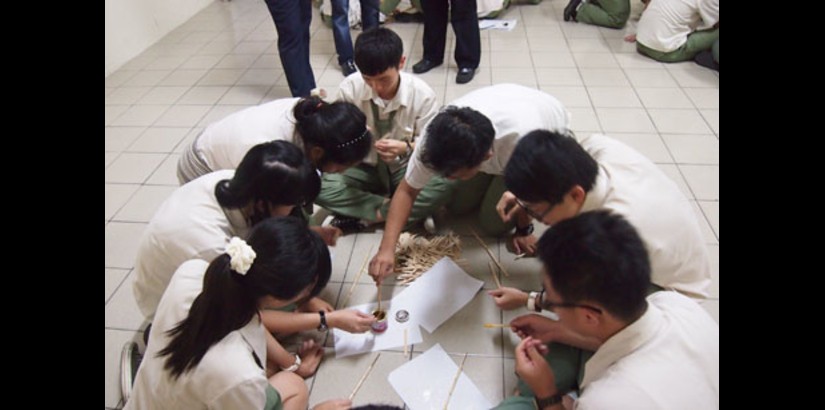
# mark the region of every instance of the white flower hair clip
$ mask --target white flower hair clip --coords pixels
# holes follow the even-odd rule
[[[233,270],[242,275],[245,275],[250,268],[256,256],[255,251],[242,239],[238,237],[232,237],[225,251],[230,257],[230,265]]]

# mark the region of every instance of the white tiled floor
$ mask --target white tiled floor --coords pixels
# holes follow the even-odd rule
[[[132,270],[138,238],[156,208],[176,188],[175,165],[182,148],[206,125],[242,108],[290,95],[277,54],[275,29],[263,2],[253,0],[235,0],[231,2],[215,2],[105,79],[105,280],[106,408],[119,407],[119,353],[126,340],[139,340],[146,324],[135,306],[131,290]],[[693,202],[714,266],[712,297],[704,306],[719,321],[719,75],[692,63],[662,64],[636,54],[633,45],[621,41],[625,32],[563,22],[561,16],[566,0],[544,0],[540,5],[513,5],[500,17],[519,20],[513,32],[482,31],[482,63],[475,79],[467,85],[454,84],[453,33],[448,33],[446,64],[422,76],[445,103],[481,86],[502,82],[514,82],[535,87],[559,97],[572,114],[572,128],[578,132],[605,132],[629,144],[656,162]],[[510,394],[514,386],[512,351],[514,339],[508,331],[484,329],[472,323],[508,320],[521,312],[500,312],[482,291],[458,314],[413,349],[416,356],[438,340],[457,363],[464,352],[471,352],[464,369],[492,403]],[[376,247],[381,233],[365,233],[342,238],[335,250],[332,280],[324,294],[331,302],[342,303],[371,246]],[[336,359],[330,349],[316,376],[306,381],[311,390],[310,405],[328,398],[348,395],[354,385],[334,381],[352,379],[366,368],[373,355]],[[312,23],[312,63],[317,82],[333,96],[342,77],[336,63],[330,28],[323,25],[316,10]],[[382,402],[402,404],[386,381],[387,373],[408,359],[400,352],[386,351],[381,356],[367,383],[355,397],[355,403]],[[513,260],[500,240],[486,238],[512,275],[502,279],[505,285],[529,288],[537,286],[537,260]],[[468,262],[467,272],[484,281],[486,289],[492,287],[485,252],[471,236],[463,236],[464,255]],[[391,23],[391,27],[403,38],[408,69],[421,58],[421,23]],[[352,301],[370,299],[369,281],[365,274],[353,292]],[[459,223],[453,226],[462,236],[469,232]]]

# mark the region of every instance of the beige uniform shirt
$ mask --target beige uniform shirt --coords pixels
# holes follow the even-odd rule
[[[239,210],[226,210],[219,205],[214,194],[215,186],[220,180],[233,178],[234,170],[221,170],[202,176],[176,189],[158,209],[145,230],[139,244],[135,264],[136,277],[133,288],[135,298],[140,309],[144,316],[151,320],[163,293],[176,269],[185,261],[195,258],[210,261],[223,252],[232,236],[245,237],[248,231],[247,223]]]
[[[165,348],[171,340],[165,333],[186,318],[195,298],[201,293],[204,275],[209,263],[195,258],[184,263],[177,269],[158,307],[146,352],[136,377],[131,397],[124,409],[175,409],[186,410],[209,409],[264,409],[268,382],[264,370],[255,363],[253,351],[263,366],[266,362],[266,348],[265,329],[256,315],[243,327],[230,333],[210,348],[198,364],[174,380],[164,366],[168,356],[157,357],[157,353]]]
[[[450,105],[458,107],[469,107],[483,114],[492,122],[495,134],[492,150],[493,156],[481,164],[480,172],[496,175],[503,175],[505,167],[520,138],[529,132],[538,129],[544,129],[560,131],[569,127],[569,115],[560,101],[548,94],[535,89],[513,84],[498,84],[473,91],[453,101]],[[410,159],[405,176],[407,183],[415,189],[422,189],[430,179],[436,175],[435,171],[424,165],[421,161],[422,150],[426,144],[426,132],[424,132]]]
[[[574,407],[580,410],[601,409],[628,409],[707,410],[719,408],[719,327],[705,310],[695,302],[675,292],[663,291],[648,296],[648,310],[643,316],[607,340],[586,363],[581,395]]]
[[[638,24],[636,40],[647,47],[662,52],[669,52],[677,49],[686,43],[688,35],[694,31],[709,28],[719,21],[719,0],[651,0],[641,17]]]
[[[652,282],[667,289],[675,289],[693,298],[708,298],[711,279],[711,270],[709,256],[694,212],[688,200],[674,183],[653,163],[641,154],[621,142],[601,134],[594,134],[579,138],[580,145],[599,163],[599,172],[595,185],[588,194],[580,212],[607,209],[624,216],[637,230],[647,249],[651,265]]]
[[[375,136],[376,140],[384,138],[402,141],[408,138],[408,130],[411,130],[411,144],[423,133],[424,126],[437,114],[440,105],[437,100],[437,95],[426,82],[411,74],[400,72],[400,82],[398,91],[392,100],[386,101],[380,98],[364,81],[362,76],[358,75],[349,76],[340,84],[337,99],[355,104],[367,116],[367,121]],[[390,117],[392,112],[393,124],[391,132],[385,135],[377,135],[377,129],[372,107],[373,102],[377,107],[377,111],[382,120]],[[373,146],[363,162],[370,165],[376,165],[378,158],[375,148]],[[407,164],[407,156],[388,164],[390,169],[394,171]]]
[[[302,141],[295,131],[295,121],[292,110],[300,98],[285,98],[248,108],[232,114],[208,126],[193,143],[194,151],[206,164],[213,171],[225,169],[236,169],[245,155],[252,147],[261,143],[276,140],[283,140],[293,143],[303,150],[303,145]]]

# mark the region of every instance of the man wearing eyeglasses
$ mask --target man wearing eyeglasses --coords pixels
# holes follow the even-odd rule
[[[578,140],[572,134],[538,130],[522,137],[505,170],[505,183],[508,190],[496,206],[501,218],[506,221],[521,213],[525,213],[544,224],[553,226],[580,213],[595,210],[609,210],[623,216],[636,227],[648,251],[652,272],[651,291],[662,289],[675,290],[696,300],[709,297],[711,278],[710,260],[696,215],[689,201],[672,180],[646,157],[619,141],[600,134],[589,135]],[[534,292],[528,293],[514,288],[505,287],[488,292],[499,307],[506,310],[526,306],[531,310],[539,310],[541,295]],[[520,249],[531,256],[535,250],[535,237],[516,238],[529,246]]]
[[[556,313],[558,321],[535,314],[518,317],[511,322],[512,329],[523,339],[515,349],[515,370],[520,379],[517,395],[506,399],[496,408],[500,410],[531,409],[554,410],[572,406],[566,393],[577,391],[576,409],[653,408],[719,409],[719,327],[705,310],[694,301],[676,292],[661,291],[648,295],[651,272],[645,245],[634,227],[622,217],[608,211],[593,211],[562,221],[544,234],[538,243],[538,255],[543,265],[542,281],[545,292],[543,307]],[[579,356],[571,360],[569,352],[576,352]],[[548,350],[544,343],[553,341]]]
[[[385,230],[379,250],[370,263],[370,274],[378,283],[393,271],[395,258],[394,253],[398,238],[419,193],[435,175],[455,181],[453,197],[447,207],[452,215],[461,215],[479,209],[478,224],[487,235],[498,236],[513,228],[514,223],[503,221],[497,216],[495,206],[505,189],[502,175],[520,138],[532,129],[567,129],[570,115],[557,99],[541,91],[515,84],[499,84],[479,89],[462,96],[440,111],[426,126],[409,160],[404,178],[396,189],[386,219]],[[528,228],[527,219],[524,224],[515,224],[523,229]]]

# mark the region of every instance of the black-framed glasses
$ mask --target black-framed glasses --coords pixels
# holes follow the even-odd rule
[[[555,312],[555,308],[560,307],[579,307],[589,309],[601,314],[603,311],[599,308],[595,307],[591,305],[584,304],[568,303],[558,303],[550,302],[546,300],[546,291],[544,291],[542,295],[542,299],[541,304],[542,309],[551,311]]]
[[[524,209],[529,216],[539,221],[543,221],[544,217],[551,211],[554,205],[550,205],[545,211],[540,214],[536,212],[531,209],[523,202],[517,198],[515,200],[518,205]]]

